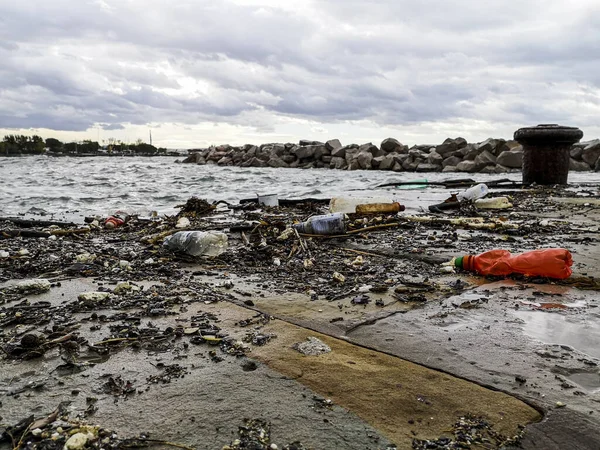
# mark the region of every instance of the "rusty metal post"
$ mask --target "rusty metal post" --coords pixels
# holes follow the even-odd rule
[[[575,127],[567,127],[554,124],[543,124],[533,127],[521,128],[514,133],[514,139],[520,143],[523,147],[522,179],[524,184],[530,184],[534,183],[543,185],[562,184],[567,184],[570,161],[570,147],[583,137],[583,132]]]

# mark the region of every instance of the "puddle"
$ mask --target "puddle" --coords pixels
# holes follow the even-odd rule
[[[514,314],[524,321],[523,328],[524,333],[529,336],[548,344],[555,344],[568,345],[583,353],[596,358],[600,358],[600,347],[597,345],[600,340],[600,323],[593,317],[582,318],[582,316],[576,315],[567,315],[548,313],[537,311],[515,311]]]
[[[582,372],[580,373],[575,373],[568,376],[569,380],[577,384],[583,388],[593,393],[600,392],[600,373],[592,373]]]

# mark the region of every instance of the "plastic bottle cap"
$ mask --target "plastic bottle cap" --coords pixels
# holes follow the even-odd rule
[[[459,256],[461,257],[456,257],[454,262],[455,266],[456,267],[462,269],[463,267],[463,260],[464,256]]]

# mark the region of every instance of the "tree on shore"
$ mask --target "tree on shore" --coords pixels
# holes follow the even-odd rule
[[[13,154],[40,154],[44,152],[45,144],[43,139],[37,135],[30,136],[20,135],[8,135],[3,137],[1,153],[8,155]]]
[[[62,142],[57,139],[53,138],[47,138],[45,142],[46,146],[50,152],[59,152],[63,150],[64,146]]]
[[[46,151],[54,153],[77,154],[98,154],[101,148],[100,144],[96,141],[86,140],[78,142],[72,142],[64,143],[55,138],[48,138],[44,141],[40,136],[10,135],[6,135],[0,143],[0,154],[4,156],[26,154],[42,154]],[[109,138],[108,143],[108,153],[117,152],[125,152],[137,154],[148,155],[166,154],[167,148],[157,148],[138,139],[135,144],[125,144],[113,138]]]

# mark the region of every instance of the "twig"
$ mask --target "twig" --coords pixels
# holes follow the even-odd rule
[[[95,346],[102,345],[110,343],[128,341],[134,341],[139,339],[137,338],[114,338],[110,339],[98,342],[92,345]]]
[[[388,257],[380,254],[379,254],[362,251],[346,248],[342,248],[342,250],[354,253],[361,255],[367,256],[384,257]]]
[[[160,444],[164,445],[178,448],[186,450],[197,450],[193,447],[185,446],[186,445],[171,442],[162,440],[150,439],[139,439],[140,442],[151,443],[156,444]]]
[[[18,443],[17,444],[14,448],[13,450],[19,450],[21,446],[26,435],[28,434],[32,424],[34,422],[30,423],[21,436]]]
[[[367,231],[371,231],[375,230],[380,229],[403,226],[405,224],[398,222],[394,223],[384,224],[372,226],[359,229],[348,231],[347,234],[351,234],[349,235],[360,233]]]

